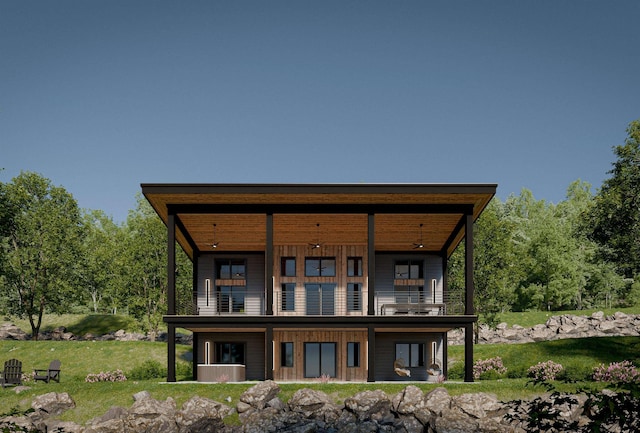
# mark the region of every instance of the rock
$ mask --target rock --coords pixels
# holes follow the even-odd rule
[[[361,392],[345,400],[345,407],[356,415],[357,419],[360,421],[370,420],[379,421],[384,419],[390,415],[391,402],[387,395],[380,390],[379,390]]]
[[[392,407],[395,412],[399,414],[412,414],[418,410],[423,409],[425,406],[424,394],[417,386],[409,385],[404,390],[392,397]]]
[[[149,397],[135,401],[128,413],[125,424],[126,428],[137,432],[140,431],[147,433],[178,433],[178,427],[175,420],[176,410],[175,400],[168,398],[163,402]]]
[[[15,340],[22,341],[27,340],[27,334],[19,328],[13,323],[3,323],[0,327],[0,340]]]
[[[334,422],[338,420],[340,416],[340,412],[341,408],[336,405],[325,393],[315,390],[304,388],[295,392],[288,403],[289,409],[293,412],[302,414],[306,418],[321,420],[327,422]]]
[[[475,393],[471,394],[467,393],[452,398],[451,403],[451,407],[457,407],[461,412],[474,418],[482,418],[486,417],[488,413],[498,411],[501,407],[497,399],[494,395],[485,393]]]
[[[180,433],[195,433],[199,432],[206,433],[215,433],[224,427],[223,418],[231,413],[232,409],[224,404],[205,398],[195,396],[183,404],[182,409],[176,412],[175,419]]]
[[[49,416],[56,416],[60,415],[67,410],[74,408],[76,406],[74,400],[70,397],[68,393],[59,393],[52,392],[38,396],[34,399],[31,406],[37,412],[45,412]]]
[[[134,401],[138,401],[143,400],[149,398],[151,398],[151,396],[149,392],[145,390],[143,390],[133,395],[133,397]]]
[[[245,391],[240,398],[240,401],[247,404],[256,409],[263,409],[269,401],[276,397],[280,390],[279,386],[274,382],[268,379],[267,381],[261,382]]]

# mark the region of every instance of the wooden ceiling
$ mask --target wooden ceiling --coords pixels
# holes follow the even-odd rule
[[[424,245],[423,251],[441,251],[446,247],[449,255],[464,236],[459,227],[465,213],[460,209],[471,209],[475,220],[495,194],[496,184],[332,184],[328,185],[218,184],[142,184],[142,192],[166,225],[170,207],[176,215],[180,229],[176,230],[176,238],[188,255],[193,256],[193,243],[200,252],[213,251],[212,245],[215,241],[219,246],[214,251],[265,251],[267,239],[267,211],[273,214],[273,245],[306,245],[317,242],[327,245],[367,245],[368,213],[375,214],[375,251],[412,251],[415,243],[421,240]],[[395,208],[400,211],[409,213],[396,213]],[[362,212],[357,206],[364,206]]]

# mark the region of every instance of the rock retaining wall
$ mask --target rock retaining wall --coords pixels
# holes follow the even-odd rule
[[[33,412],[20,416],[0,418],[0,431],[11,432],[23,431],[85,433],[253,433],[276,432],[301,433],[419,433],[508,432],[523,433],[531,430],[529,414],[537,407],[547,407],[550,424],[539,424],[537,431],[547,431],[546,426],[557,432],[590,431],[589,411],[586,396],[563,396],[554,394],[535,401],[499,402],[493,394],[477,393],[452,396],[442,386],[424,394],[417,386],[410,385],[395,395],[389,396],[380,390],[364,391],[346,399],[343,404],[335,404],[326,393],[310,389],[299,389],[286,403],[279,398],[280,388],[275,382],[265,381],[253,386],[244,393],[235,407],[197,396],[193,397],[179,408],[171,397],[164,401],[155,400],[145,391],[136,394],[131,408],[114,407],[83,425],[55,420],[57,416],[76,405],[67,393],[50,393],[37,397],[32,404]],[[239,414],[240,425],[227,425],[224,418],[235,412]],[[604,431],[629,431],[616,429],[613,424],[603,424]],[[637,420],[632,420],[630,426],[637,426]]]
[[[601,312],[596,312],[589,316],[563,315],[550,317],[545,324],[541,324],[526,328],[518,325],[508,327],[506,323],[501,323],[494,329],[484,325],[480,325],[478,344],[524,343],[573,338],[601,337],[610,336],[640,336],[640,315],[630,315],[619,312],[607,317]],[[456,329],[448,333],[448,345],[464,345],[464,330]]]

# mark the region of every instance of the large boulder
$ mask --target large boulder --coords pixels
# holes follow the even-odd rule
[[[328,395],[320,391],[304,388],[295,392],[288,403],[289,409],[293,412],[302,414],[305,418],[312,419],[316,419],[333,423],[339,419],[341,412],[341,407],[335,404]]]
[[[228,406],[210,399],[195,396],[183,404],[182,408],[175,413],[175,419],[180,433],[214,433],[221,430],[224,426],[223,418],[231,413],[232,409]]]
[[[21,340],[19,341],[27,340],[27,334],[19,328],[13,323],[4,323],[0,325],[0,340]]]
[[[363,391],[345,400],[345,407],[353,413],[359,421],[371,420],[380,423],[384,423],[393,420],[393,416],[390,411],[391,409],[391,401],[385,392],[379,390],[372,391]]]
[[[36,412],[43,412],[50,416],[57,416],[70,409],[75,408],[76,405],[74,401],[67,392],[61,393],[51,392],[46,394],[35,397],[31,405]]]
[[[264,408],[270,400],[274,398],[279,394],[280,390],[279,386],[273,381],[268,380],[259,383],[245,391],[240,398],[240,402],[259,410]]]

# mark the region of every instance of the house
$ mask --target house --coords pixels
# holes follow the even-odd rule
[[[168,309],[164,319],[168,328],[168,381],[176,381],[175,328],[184,328],[193,332],[194,375],[199,381],[248,380],[305,381],[321,377],[344,381],[432,380],[428,372],[439,367],[446,376],[447,358],[447,332],[455,328],[465,328],[465,381],[473,381],[473,326],[476,321],[473,299],[473,224],[496,193],[496,184],[142,184],[142,192],[168,228]],[[175,272],[176,242],[193,261],[193,300],[184,306],[176,301]],[[448,289],[447,272],[449,257],[465,238],[465,290],[454,293]]]

